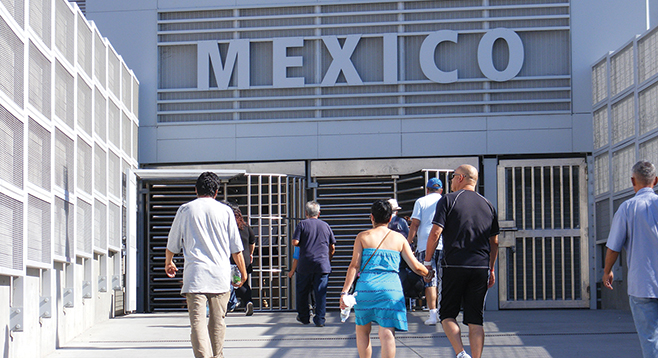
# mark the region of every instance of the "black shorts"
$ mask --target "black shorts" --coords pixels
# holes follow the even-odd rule
[[[477,268],[443,267],[442,294],[439,313],[441,321],[448,318],[456,319],[459,313],[462,302],[464,307],[463,324],[471,324],[482,325],[485,299],[488,287],[489,271],[487,268]]]

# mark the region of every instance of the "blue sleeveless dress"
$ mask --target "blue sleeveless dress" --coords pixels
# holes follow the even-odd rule
[[[355,289],[356,293],[356,304],[354,308],[357,325],[365,325],[371,322],[375,322],[383,327],[387,327],[402,331],[408,331],[406,308],[402,286],[398,275],[398,271],[401,257],[400,252],[392,250],[379,249],[368,263],[357,282]],[[375,250],[374,248],[365,248],[362,254],[362,270],[365,263]]]

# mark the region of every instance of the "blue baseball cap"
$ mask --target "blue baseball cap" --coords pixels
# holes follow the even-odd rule
[[[440,179],[433,177],[435,178],[430,178],[428,182],[427,183],[426,188],[431,188],[436,190],[438,189],[442,189],[443,187],[442,181]]]

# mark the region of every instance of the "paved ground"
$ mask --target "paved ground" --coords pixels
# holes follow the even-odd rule
[[[630,312],[605,310],[528,310],[524,311],[487,311],[485,318],[485,358],[504,358],[525,357],[547,358],[589,357],[596,358],[641,357],[641,352]],[[290,357],[316,358],[321,357],[357,357],[353,313],[350,321],[342,324],[339,319],[339,312],[331,310],[328,314],[326,327],[304,326],[295,321],[295,312],[269,313],[256,312],[252,317],[246,317],[241,313],[231,313],[227,319],[228,327],[225,345],[225,357]],[[166,358],[193,357],[189,337],[188,315],[181,313],[161,314],[134,314],[114,319],[95,326],[53,353],[48,358],[107,358],[111,357]],[[455,357],[441,328],[424,326],[422,322],[426,317],[427,312],[410,312],[409,317],[409,332],[397,332],[397,357]],[[373,339],[373,357],[380,356],[379,343],[374,330]],[[467,329],[464,329],[464,341],[467,342]]]

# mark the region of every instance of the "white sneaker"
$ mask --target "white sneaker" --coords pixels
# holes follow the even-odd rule
[[[437,318],[437,310],[431,310],[429,311],[430,315],[429,318],[423,323],[426,325],[436,325],[438,321]]]
[[[462,351],[458,354],[457,354],[456,358],[471,358],[471,356],[464,351]]]

